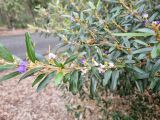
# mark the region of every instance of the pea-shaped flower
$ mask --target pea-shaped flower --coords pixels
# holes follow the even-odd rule
[[[28,61],[24,60],[19,64],[19,66],[17,70],[19,73],[23,73],[27,71],[27,62]]]
[[[84,65],[86,63],[86,59],[85,58],[81,58],[83,59],[80,59],[80,63]]]

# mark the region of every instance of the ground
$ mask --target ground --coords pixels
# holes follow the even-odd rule
[[[27,29],[18,29],[14,30],[16,29],[11,30],[6,28],[7,27],[0,27],[0,36],[4,36],[13,35],[19,35],[23,34],[29,30]]]
[[[37,88],[32,88],[31,85],[33,80],[33,76],[29,78],[24,80],[20,83],[18,85],[18,78],[11,79],[11,80],[0,83],[0,120],[72,120],[71,116],[68,115],[66,110],[65,107],[65,100],[61,97],[61,93],[60,91],[55,89],[52,83],[46,89],[39,93],[38,93],[34,90]],[[4,72],[2,72],[1,71],[0,76],[4,75]]]

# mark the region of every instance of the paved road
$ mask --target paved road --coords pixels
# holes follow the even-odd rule
[[[16,36],[0,36],[0,43],[1,43],[7,48],[15,55],[22,58],[25,58],[26,49],[25,46],[25,36],[23,35],[20,35]],[[57,44],[58,46],[59,40],[56,38],[55,38],[52,36],[45,38],[44,34],[43,36],[39,36],[41,35],[38,33],[34,33],[30,35],[32,36],[31,37],[33,41],[36,45],[36,48],[35,48],[38,53],[42,53],[43,54],[47,52],[48,50],[49,45],[52,47],[50,48],[55,48],[56,46]]]

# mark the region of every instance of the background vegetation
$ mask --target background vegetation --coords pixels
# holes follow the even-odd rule
[[[36,12],[33,10],[37,7],[36,6],[46,7],[48,2],[50,2],[50,0],[0,0],[0,17],[1,15],[0,20],[1,26],[7,25],[8,28],[23,28],[27,27],[27,24],[32,24],[35,20]]]

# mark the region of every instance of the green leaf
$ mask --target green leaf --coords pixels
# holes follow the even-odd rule
[[[13,69],[17,67],[13,64],[7,64],[5,65],[0,65],[0,72],[6,70]]]
[[[135,42],[145,46],[147,46],[149,45],[141,40],[134,40]]]
[[[152,89],[153,92],[159,92],[160,90],[160,79],[158,78],[153,78],[151,81],[150,87],[148,88]]]
[[[90,93],[92,98],[95,98],[96,94],[97,84],[98,83],[95,77],[93,76],[92,75],[90,86]]]
[[[69,63],[73,61],[77,58],[77,55],[73,55],[71,56],[65,61],[64,65]]]
[[[31,76],[42,69],[42,67],[38,67],[33,69],[32,69],[24,74],[20,79],[19,82],[23,79],[27,78],[27,77]]]
[[[56,60],[54,60],[55,65],[58,67],[62,67],[63,68],[64,67],[63,64]]]
[[[141,79],[145,79],[149,78],[149,73],[145,73],[143,74],[139,73],[135,73],[135,78],[136,80]]]
[[[91,70],[92,74],[99,80],[101,80],[101,78],[99,74],[99,72],[96,67],[92,67]]]
[[[79,75],[78,71],[73,71],[73,73],[71,75],[69,83],[70,82],[69,90],[73,93],[71,94],[76,94],[78,91],[78,81],[79,77],[78,79]]]
[[[40,81],[45,75],[45,73],[44,73],[42,74],[41,74],[36,78],[32,84],[32,88],[33,87],[39,82],[40,82]]]
[[[78,86],[78,90],[80,91],[82,89],[83,85],[83,76],[80,71],[79,73]]]
[[[154,77],[152,76],[156,75],[154,74],[159,71],[160,67],[160,59],[159,59],[152,68],[151,73],[150,71],[150,76]]]
[[[100,48],[96,46],[95,49],[96,47],[97,53],[98,55],[100,60],[103,60],[103,57],[102,52]]]
[[[39,92],[46,87],[49,83],[54,77],[56,75],[56,71],[54,71],[52,72],[46,76],[43,80],[43,82],[42,80],[38,86],[36,91]]]
[[[152,58],[156,58],[158,55],[158,46],[156,45],[155,44],[151,52],[151,56]]]
[[[95,5],[90,1],[88,2],[89,6],[93,9],[96,9]]]
[[[132,52],[132,54],[136,54],[149,52],[152,51],[152,48],[141,48],[143,49],[139,49]]]
[[[61,82],[63,78],[64,74],[63,72],[59,72],[55,77],[54,82],[57,87]]]
[[[35,52],[31,39],[30,34],[27,32],[25,35],[25,39],[27,52],[29,59],[34,63],[35,63],[36,57],[35,56]]]
[[[158,11],[153,14],[152,15],[148,20],[151,22],[155,20],[156,17],[159,13],[159,11]]]
[[[65,83],[66,83],[71,80],[70,79],[71,74],[70,73],[66,73],[68,74],[65,74],[63,81]]]
[[[123,36],[132,37],[136,37],[137,36],[138,37],[142,36],[143,37],[152,36],[156,35],[152,33],[113,33],[114,36]]]
[[[120,71],[116,70],[112,72],[112,79],[111,88],[112,90],[116,90],[117,88],[118,81],[119,77],[119,72]]]
[[[153,79],[151,82],[151,83],[149,88],[153,90],[154,90],[155,86],[156,87],[159,80],[157,79]]]
[[[156,33],[154,31],[148,28],[142,28],[135,30],[138,32],[149,33],[154,35]]]
[[[104,74],[104,78],[102,84],[104,86],[106,86],[108,83],[111,77],[112,73],[112,71],[110,70],[106,71]]]
[[[130,68],[136,72],[143,74],[146,74],[146,72],[139,68],[135,66],[134,66]]]
[[[9,62],[14,62],[14,59],[11,53],[1,44],[0,45],[0,57]]]
[[[20,75],[20,73],[16,71],[17,72],[13,72],[0,78],[0,82],[3,81],[10,79],[19,75]]]
[[[159,57],[160,55],[160,42],[157,47],[157,53]]]
[[[143,84],[141,80],[135,81],[136,83],[136,85],[139,91],[141,92],[145,91],[144,90]]]

